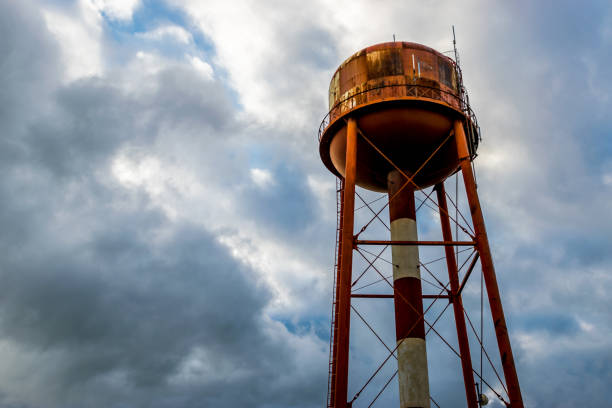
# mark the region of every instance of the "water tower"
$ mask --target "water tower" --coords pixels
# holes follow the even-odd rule
[[[468,408],[484,405],[484,398],[476,388],[461,292],[479,257],[494,326],[508,401],[500,397],[511,408],[522,408],[523,404],[483,217],[476,188],[472,165],[480,138],[480,131],[465,91],[456,55],[454,60],[426,46],[407,42],[392,42],[374,45],[359,51],[342,63],[333,76],[329,90],[329,111],[319,129],[320,155],[323,163],[339,180],[339,213],[336,270],[330,348],[330,371],[327,407],[342,408],[353,406],[348,394],[351,298],[385,297],[351,293],[353,253],[366,245],[391,245],[393,270],[393,295],[386,296],[394,299],[396,344],[391,353],[397,357],[400,407],[430,407],[429,383],[423,307],[423,298],[439,298],[452,303],[467,403]],[[388,194],[390,237],[380,240],[362,240],[354,231],[355,186]],[[426,295],[422,294],[419,246],[443,246],[449,278],[445,293]],[[446,178],[461,171],[473,226],[466,230],[469,240],[460,241],[453,237],[451,225],[457,221],[449,212],[444,184]],[[418,241],[415,207],[415,192],[433,186],[437,200],[429,198],[439,212],[442,239],[437,241]],[[460,283],[455,248],[459,246],[472,246],[476,255]]]

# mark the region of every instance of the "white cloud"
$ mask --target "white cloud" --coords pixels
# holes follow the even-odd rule
[[[49,31],[56,37],[61,48],[65,68],[64,73],[64,81],[70,81],[85,77],[101,75],[104,67],[102,57],[101,37],[102,33],[101,24],[101,17],[93,6],[85,0],[81,0],[78,4],[76,15],[71,15],[50,9],[42,11]]]
[[[260,273],[265,282],[272,288],[274,297],[266,309],[271,316],[279,316],[296,318],[303,313],[311,313],[315,297],[319,297],[326,292],[326,283],[325,274],[320,265],[314,264],[300,248],[296,248],[288,245],[267,234],[257,233],[257,226],[250,226],[242,220],[243,228],[234,233],[221,235],[218,241],[229,248],[232,254],[236,259]],[[242,222],[238,219],[236,224]],[[309,296],[303,295],[309,292]]]
[[[307,290],[312,292],[313,296],[320,296],[326,293],[326,275],[321,266],[314,263],[306,253],[280,240],[273,234],[268,233],[258,225],[256,220],[242,218],[237,216],[240,199],[211,180],[204,180],[189,168],[165,162],[163,158],[127,151],[120,153],[113,161],[112,172],[115,178],[127,189],[141,189],[149,195],[152,201],[170,217],[177,221],[186,221],[204,226],[211,231],[227,231],[219,234],[218,241],[229,249],[234,258],[255,270],[273,291],[273,296],[267,310],[270,315],[283,316],[310,311],[312,305],[308,306],[313,297],[305,298],[299,294]],[[250,170],[251,180],[261,188],[269,188],[274,182],[273,175],[269,170],[254,168]],[[201,207],[194,203],[208,202],[203,212]]]
[[[160,162],[158,158],[149,156],[143,158],[138,162],[130,160],[127,156],[120,156],[115,158],[112,165],[112,172],[119,182],[125,186],[133,188],[142,186],[146,187],[147,191],[154,195],[160,194],[163,190],[164,173]]]
[[[191,33],[186,30],[182,27],[175,25],[165,25],[156,28],[153,30],[136,34],[140,37],[145,39],[158,41],[166,39],[170,39],[184,45],[191,43],[193,40]]]
[[[108,16],[109,18],[117,20],[130,20],[132,17],[135,10],[140,4],[140,0],[90,0],[92,5],[98,10]]]
[[[201,347],[196,347],[185,357],[176,373],[169,378],[169,382],[174,385],[184,386],[187,385],[202,385],[210,383],[213,384],[218,381],[233,382],[246,379],[254,374],[238,364],[227,360],[220,360],[205,349]]]
[[[188,56],[189,60],[194,68],[207,79],[213,79],[214,73],[212,66],[199,58],[195,56]]]
[[[138,78],[138,76],[133,74],[140,72],[146,75],[153,75],[160,71],[168,66],[168,61],[159,55],[158,54],[142,51],[138,51],[135,55],[135,60],[133,61],[133,65],[128,67],[132,69],[129,76],[133,77]]]
[[[256,168],[252,168],[250,171],[250,176],[252,181],[259,187],[264,189],[269,187],[274,184],[274,179],[272,174],[269,170],[265,169]]]
[[[336,186],[333,177],[321,177],[311,174],[307,175],[307,184],[312,194],[316,197],[319,204],[321,216],[329,220],[335,219],[335,214],[331,211],[335,205],[334,203],[336,198]]]
[[[227,70],[230,83],[239,95],[242,105],[259,122],[279,126],[283,129],[310,126],[326,112],[326,93],[333,70],[347,57],[362,48],[378,42],[390,41],[394,32],[399,39],[422,42],[445,50],[451,48],[450,27],[462,9],[451,2],[437,5],[445,13],[437,13],[430,7],[416,8],[407,3],[390,1],[379,3],[345,0],[332,2],[320,0],[306,3],[295,0],[275,3],[273,7],[264,7],[249,0],[225,1],[172,0],[172,3],[184,9],[194,20],[205,35],[213,42],[216,53],[215,63]],[[404,23],[407,15],[411,16],[411,24]],[[432,25],[432,13],[436,17]]]
[[[608,349],[611,345],[608,328],[604,327],[599,330],[593,330],[594,326],[586,321],[579,320],[578,323],[580,330],[571,335],[552,333],[545,330],[528,331],[518,331],[513,335],[512,339],[517,342],[517,346],[527,357],[532,363],[541,360],[545,360],[551,356],[567,354],[584,353],[591,350]]]
[[[290,41],[300,35],[300,31],[319,19],[318,14],[323,11],[314,4],[287,2],[277,3],[274,8],[270,9],[248,1],[237,1],[229,2],[220,0],[203,2],[178,0],[173,3],[183,6],[195,20],[201,29],[214,43],[216,54],[216,62],[228,71],[231,86],[239,93],[242,104],[255,120],[266,123],[299,126],[305,118],[299,109],[314,95],[320,96],[320,100],[325,100],[324,95],[317,95],[319,89],[325,90],[328,79],[314,71],[305,68],[302,61],[294,59],[288,60],[288,51],[298,55],[301,51],[308,53],[316,50],[301,50],[295,45],[288,47]],[[276,108],[269,109],[271,102]]]

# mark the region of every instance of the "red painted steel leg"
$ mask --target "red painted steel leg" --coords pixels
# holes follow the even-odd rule
[[[510,342],[508,334],[493,263],[485,226],[474,179],[465,132],[461,121],[455,121],[454,128],[458,154],[461,161],[461,168],[472,219],[476,236],[476,245],[480,255],[482,268],[492,316],[503,369],[510,400],[511,408],[524,408]]]
[[[450,283],[454,313],[463,373],[468,408],[478,408],[478,402],[475,387],[470,350],[461,296],[459,293],[459,281],[457,263],[453,247],[449,246],[445,246],[445,253]],[[452,241],[452,236],[450,220],[448,213],[446,195],[443,182],[435,186],[437,195],[443,238],[446,241]]]
[[[347,407],[349,349],[350,315],[350,299],[352,272],[353,233],[357,147],[357,128],[355,118],[348,119],[347,130],[346,161],[344,187],[343,222],[342,229],[341,266],[339,274],[337,309],[337,318],[338,322],[336,356],[335,354],[336,366],[335,386],[333,408],[343,408]]]

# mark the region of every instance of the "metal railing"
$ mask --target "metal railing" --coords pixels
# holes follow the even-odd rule
[[[364,103],[357,103],[357,97],[366,96],[371,93],[379,93],[386,88],[405,88],[405,94],[401,95],[399,91],[392,97],[411,97],[424,98],[442,101],[452,107],[459,107],[468,120],[472,123],[474,129],[476,129],[476,134],[471,134],[470,126],[468,126],[469,137],[471,145],[477,145],[480,140],[480,129],[478,125],[476,117],[465,97],[462,97],[454,93],[430,86],[418,84],[390,84],[386,85],[374,87],[353,94],[337,102],[324,117],[320,125],[318,133],[318,140],[321,142],[322,135],[333,120],[340,115],[360,106]],[[455,101],[454,105],[451,101]]]

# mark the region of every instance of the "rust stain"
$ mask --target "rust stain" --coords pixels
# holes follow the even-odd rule
[[[430,48],[414,43],[399,42],[379,44],[359,51],[342,63],[332,78],[329,89],[329,108],[338,112],[332,112],[330,116],[335,117],[359,106],[376,102],[377,100],[420,96],[425,98],[438,100],[455,108],[460,109],[457,87],[457,77],[454,64],[449,58]],[[419,86],[419,90],[410,89],[410,85]]]
[[[388,76],[403,75],[403,66],[400,53],[398,49],[390,48],[392,49],[377,50],[366,54],[367,62],[367,75],[368,79],[373,79]]]

